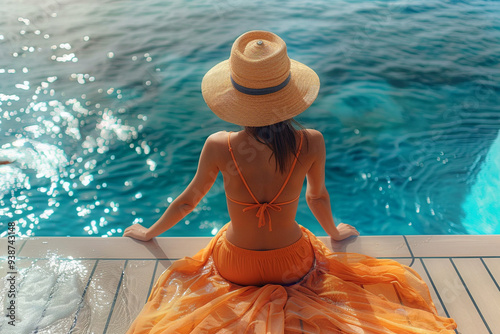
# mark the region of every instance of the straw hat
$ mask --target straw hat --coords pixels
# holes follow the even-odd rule
[[[278,35],[264,31],[250,31],[237,38],[232,47],[230,58],[218,64],[208,71],[202,81],[202,94],[209,108],[219,117],[228,122],[244,126],[264,126],[280,122],[298,115],[309,107],[317,97],[320,85],[318,76],[312,69],[301,63],[290,59],[287,54],[285,42]]]

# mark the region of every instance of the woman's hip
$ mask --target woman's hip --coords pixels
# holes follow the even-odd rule
[[[314,263],[314,251],[310,242],[305,232],[300,239],[294,243],[286,247],[272,250],[260,251],[241,248],[231,243],[226,238],[224,231],[220,238],[218,239],[213,251],[213,258],[216,266],[221,276],[234,283],[241,285],[292,284],[298,281],[309,272]]]

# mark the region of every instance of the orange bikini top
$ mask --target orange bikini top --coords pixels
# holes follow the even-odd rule
[[[227,198],[235,203],[248,206],[248,207],[243,209],[243,212],[257,208],[258,208],[256,215],[259,219],[258,226],[259,228],[265,225],[265,214],[267,214],[269,225],[269,231],[272,231],[271,220],[270,214],[268,210],[269,208],[276,211],[281,211],[281,205],[289,204],[300,198],[300,194],[294,199],[290,201],[279,203],[274,203],[281,193],[286,185],[292,173],[296,163],[301,150],[303,135],[300,131],[300,142],[298,150],[289,173],[284,183],[278,193],[270,202],[266,202],[260,203],[251,191],[240,170],[234,156],[230,143],[230,137],[231,131],[228,135],[228,147],[235,165],[242,180],[248,191],[256,203],[250,203],[240,202],[235,200],[231,198],[226,194]]]

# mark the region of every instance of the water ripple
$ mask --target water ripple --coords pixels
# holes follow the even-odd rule
[[[206,70],[227,57],[236,35],[255,28],[274,31],[286,40],[290,56],[313,67],[323,84],[316,103],[296,119],[323,132],[327,143],[326,180],[336,218],[355,225],[364,234],[482,233],[463,222],[482,201],[474,187],[484,177],[483,167],[500,128],[500,23],[497,18],[500,10],[494,1],[432,1],[417,3],[402,1],[287,1],[221,1],[195,2],[148,0],[140,6],[122,1],[80,3],[72,1],[43,2],[27,6],[21,1],[7,0],[0,19],[0,126],[4,133],[0,140],[0,161],[14,161],[0,166],[0,227],[8,220],[18,220],[19,235],[84,235],[115,236],[133,221],[152,224],[195,174],[199,154],[206,137],[216,131],[238,129],[216,118],[207,108],[200,93],[200,82]],[[221,178],[197,209],[170,233],[185,235],[200,235],[228,221]],[[317,234],[324,234],[303,202],[298,205],[301,222]],[[195,229],[184,229],[188,221]]]

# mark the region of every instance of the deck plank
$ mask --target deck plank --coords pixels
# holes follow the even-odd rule
[[[147,301],[155,283],[157,282],[159,278],[165,270],[169,268],[171,264],[176,260],[174,259],[170,260],[158,260],[157,263],[154,274],[154,276],[151,281],[149,288],[146,293],[145,296],[145,301]]]
[[[414,264],[414,259],[410,257],[411,258],[399,258],[385,257],[383,258],[391,259],[401,264],[408,266],[412,265],[413,262]]]
[[[71,333],[103,333],[110,313],[119,282],[121,278],[125,262],[124,260],[99,260],[96,268],[86,292],[82,306],[77,317],[77,321]]]
[[[473,298],[485,320],[487,325],[490,329],[500,329],[500,292],[494,283],[480,259],[468,259],[461,258],[453,260]]]
[[[484,258],[483,260],[485,263],[488,269],[491,274],[491,279],[493,280],[499,290],[500,288],[500,258]]]
[[[154,238],[147,242],[141,242],[128,237],[122,238],[62,237],[38,237],[27,239],[23,248],[19,255],[25,257],[43,258],[45,253],[56,254],[61,258],[69,257],[88,258],[127,259],[160,259],[179,258],[185,256],[194,256],[198,250],[206,246],[211,238],[207,237],[170,237]]]
[[[448,317],[444,308],[442,304],[432,283],[424,268],[420,259],[416,260],[412,266],[412,270],[413,268],[419,274],[426,284],[428,288],[433,302],[439,315],[444,317]]]
[[[3,303],[10,303],[10,300],[14,300],[16,306],[15,315],[15,326],[20,326],[18,321],[22,319],[19,309],[19,305],[20,299],[19,300],[20,285],[25,275],[26,270],[27,270],[33,265],[33,261],[29,259],[19,259],[16,261],[16,265],[15,284],[16,288],[15,289],[16,298],[9,298],[8,293],[10,289],[10,284],[7,284],[6,278],[7,274],[10,270],[7,266],[7,261],[1,260],[0,263],[0,273],[2,281],[0,292],[0,305],[7,306]],[[6,317],[1,317],[0,322],[0,334],[12,328],[11,325],[6,324],[10,319]]]
[[[176,260],[174,259],[170,260],[159,260],[158,263],[155,274],[154,279],[153,285],[154,285],[164,271],[169,268],[171,264]]]
[[[406,237],[415,257],[463,257],[500,256],[500,235],[419,235],[417,236],[408,236]]]
[[[95,264],[96,260],[73,260],[71,264],[66,259],[59,262],[58,271],[59,275],[64,277],[59,278],[59,282],[48,305],[48,310],[39,324],[38,334],[68,333],[72,326],[76,315],[78,311],[79,302],[87,284],[90,274]],[[72,307],[76,309],[65,316],[58,319],[53,318],[59,312],[61,312],[61,307],[67,308]],[[78,303],[68,302],[68,298],[71,294],[76,294],[78,298]],[[37,266],[41,265],[37,262]]]
[[[9,246],[14,247],[15,254],[13,254],[13,255],[18,257],[21,249],[22,249],[27,239],[23,239],[17,236],[13,239],[9,240],[11,241],[10,243],[9,241],[8,235],[4,237],[0,238],[0,256],[3,257],[7,257],[9,249],[8,245]],[[11,251],[13,249],[11,248],[10,248]]]
[[[0,238],[0,277],[2,280],[2,282],[6,282],[7,272],[13,272],[8,268],[9,245],[13,247],[14,254],[10,256],[14,256],[15,268],[14,272],[16,272],[20,269],[24,268],[25,265],[31,265],[31,261],[26,262],[19,258],[19,251],[25,243],[25,240],[16,239],[13,243],[9,243],[7,237],[3,237],[5,238]],[[4,301],[7,295],[8,287],[7,289],[7,284],[0,284],[0,305],[4,305]],[[19,276],[19,272],[16,276],[15,274],[16,281]]]
[[[349,238],[342,241],[332,241],[332,239],[328,237],[318,237],[318,239],[324,243],[329,249],[335,252],[350,252],[359,253],[375,257],[380,257],[384,258],[389,257],[411,257],[411,253],[408,248],[403,236],[365,236],[361,238]]]
[[[488,334],[489,333],[467,292],[460,278],[454,268],[450,260],[446,258],[425,258],[423,262],[433,281],[444,304],[450,315],[456,322],[458,326],[457,330],[460,333]]]
[[[0,261],[0,278],[3,282],[7,282],[6,280],[7,276],[8,268],[8,264],[6,259],[2,258]],[[8,294],[9,287],[7,283],[0,285],[0,305],[7,305],[3,303]],[[3,247],[3,244],[0,243],[0,246]]]
[[[127,266],[125,267],[124,274],[116,301],[114,305],[108,327],[106,329],[105,333],[125,333],[130,325],[139,313],[146,302],[148,292],[153,275],[156,263],[154,260],[132,260],[127,262]]]

